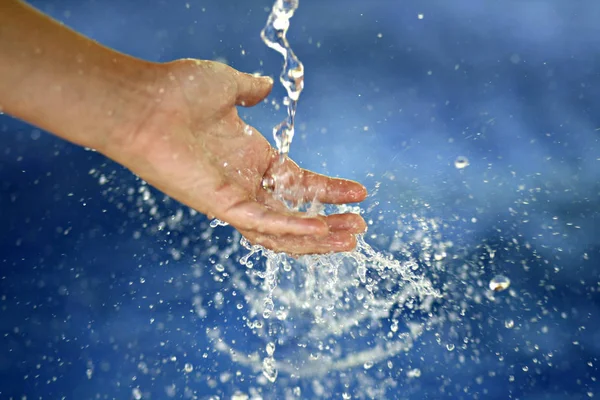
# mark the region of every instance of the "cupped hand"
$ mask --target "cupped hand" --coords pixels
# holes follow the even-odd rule
[[[263,178],[274,171],[283,169],[299,190],[295,192],[305,200],[336,204],[360,202],[367,196],[366,188],[356,182],[323,176],[300,168],[288,158],[280,165],[278,153],[261,134],[240,119],[236,106],[254,106],[269,95],[273,83],[272,79],[241,73],[226,65],[211,61],[179,60],[159,65],[156,81],[145,89],[152,94],[148,106],[133,129],[123,132],[115,132],[105,153],[169,196],[211,217],[215,217],[235,227],[251,242],[277,251],[295,254],[308,254],[347,251],[356,247],[356,234],[365,231],[366,225],[361,216],[352,213],[323,216],[291,211],[273,197],[271,190],[263,185]]]

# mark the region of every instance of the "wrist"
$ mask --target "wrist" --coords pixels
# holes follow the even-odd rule
[[[90,89],[90,94],[81,106],[84,114],[78,121],[76,129],[78,133],[78,144],[95,149],[110,157],[116,152],[121,152],[127,148],[130,140],[156,105],[160,90],[157,86],[160,64],[149,62],[116,53],[111,59],[111,64],[96,70],[92,79],[95,83]]]

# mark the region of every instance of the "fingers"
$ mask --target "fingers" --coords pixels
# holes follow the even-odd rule
[[[333,214],[324,218],[329,228],[329,232],[344,231],[354,234],[364,233],[367,229],[367,225],[363,218],[359,214],[348,213],[346,214]]]
[[[247,193],[242,189],[234,185],[224,185],[215,192],[213,204],[219,204],[214,213],[217,218],[229,222],[239,230],[252,231],[263,234],[276,235],[298,235],[325,236],[329,231],[327,224],[321,218],[304,216],[299,213],[294,213],[282,210],[275,210],[247,197]]]
[[[273,85],[273,80],[269,77],[259,77],[249,74],[243,73],[239,73],[236,75],[237,89],[236,105],[249,107],[257,104],[268,96],[272,89]]]
[[[330,230],[329,234],[325,237],[303,236],[286,235],[282,236],[269,235],[251,231],[240,231],[251,243],[260,245],[276,252],[284,252],[293,255],[316,254],[321,254],[350,251],[356,247],[356,234],[364,233],[366,229],[366,224],[362,218],[356,214],[336,214],[325,217],[322,217],[327,224]]]
[[[333,204],[340,204],[360,202],[366,198],[367,194],[366,188],[358,182],[344,179],[330,177],[306,170],[302,169],[290,159],[287,159],[281,166],[277,161],[273,161],[273,166],[270,174],[276,177],[277,183],[283,190],[279,192],[288,200],[294,200],[310,202],[316,200],[322,203]]]
[[[309,236],[278,236],[262,235],[255,232],[240,231],[251,243],[260,245],[271,250],[295,255],[316,254],[321,254],[350,251],[354,249],[357,243],[355,235],[344,231],[340,232],[331,232],[326,237],[317,239]]]
[[[360,215],[350,213],[325,216],[307,217],[300,213],[293,213],[284,209],[272,209],[263,204],[245,197],[237,186],[231,185],[225,185],[215,192],[216,198],[221,200],[222,207],[214,212],[215,216],[221,220],[229,222],[254,244],[258,244],[278,252],[285,252],[291,254],[320,254],[334,252],[349,251],[356,247],[356,234],[364,232],[366,228],[366,224]],[[224,199],[242,199],[237,201],[228,203]]]

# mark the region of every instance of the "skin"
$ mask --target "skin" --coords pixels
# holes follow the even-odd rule
[[[280,165],[278,154],[258,131],[244,123],[238,115],[237,106],[251,107],[266,98],[272,89],[273,81],[269,78],[252,76],[216,62],[185,59],[166,63],[151,63],[116,52],[76,33],[18,0],[0,0],[0,110],[38,126],[68,141],[95,149],[124,166],[167,195],[209,216],[228,222],[252,242],[274,250],[296,255],[348,251],[356,246],[355,235],[367,229],[364,220],[357,214],[313,216],[289,210],[262,185],[263,178],[283,171],[294,189],[293,194],[303,199],[338,204],[363,201],[367,194],[366,189],[357,182],[323,176],[300,168],[288,158]]]

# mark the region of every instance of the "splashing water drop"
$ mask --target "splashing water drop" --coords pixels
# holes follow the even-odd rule
[[[273,342],[269,342],[266,347],[266,351],[268,356],[273,356],[275,349],[275,344]]]
[[[276,367],[276,363],[274,357],[270,356],[263,359],[263,363],[262,370],[264,376],[273,384],[276,380],[278,375],[278,371]]]
[[[132,396],[135,400],[139,400],[142,399],[142,393],[140,389],[139,388],[135,388],[133,389],[132,390]]]
[[[225,226],[229,225],[228,223],[215,218],[210,222],[210,226],[211,228],[215,228],[219,226]]]
[[[509,287],[511,282],[509,278],[503,275],[497,275],[489,282],[489,286],[490,290],[497,292],[500,292],[505,290]]]
[[[261,185],[263,189],[269,192],[273,192],[275,189],[275,178],[272,176],[266,176],[261,180]]]
[[[455,168],[459,169],[463,169],[470,165],[470,163],[467,157],[463,156],[458,156],[454,162]]]

